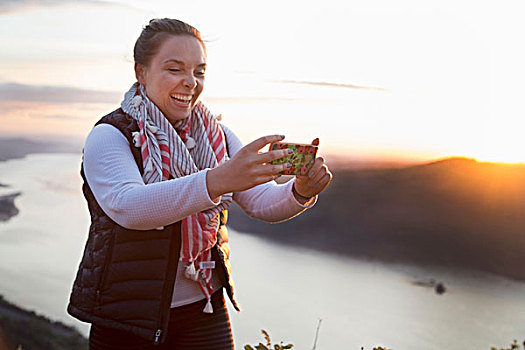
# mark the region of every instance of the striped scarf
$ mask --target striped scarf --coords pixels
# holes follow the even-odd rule
[[[144,172],[143,177],[144,182],[148,184],[186,176],[200,171],[207,168],[214,168],[228,160],[224,134],[216,119],[204,105],[199,101],[192,110],[189,117],[178,121],[172,126],[155,104],[147,97],[143,86],[135,83],[125,95],[121,104],[122,110],[136,120],[140,131],[133,133],[134,145],[141,148]],[[193,214],[181,220],[181,245],[180,260],[186,264],[185,277],[199,283],[200,288],[208,303],[203,311],[209,313],[213,312],[210,300],[213,290],[211,286],[212,270],[215,266],[211,258],[211,249],[217,241],[217,230],[219,226],[219,213],[228,208],[232,200],[232,193],[222,196],[220,204],[212,208]]]

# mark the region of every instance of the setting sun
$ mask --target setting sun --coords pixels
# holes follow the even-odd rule
[[[509,114],[511,115],[503,115],[495,121],[486,123],[483,141],[477,148],[474,157],[480,160],[487,161],[513,163],[525,163],[525,139],[523,136],[523,130],[525,130],[525,119]]]

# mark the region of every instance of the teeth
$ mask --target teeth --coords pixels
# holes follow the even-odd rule
[[[191,102],[192,96],[190,95],[174,94],[170,96],[180,101],[187,103]]]

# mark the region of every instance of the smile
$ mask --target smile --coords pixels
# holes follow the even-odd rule
[[[191,103],[192,99],[192,95],[174,94],[171,95],[171,97],[177,102],[184,105],[188,105]]]

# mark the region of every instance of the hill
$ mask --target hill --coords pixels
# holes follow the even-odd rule
[[[525,166],[493,163],[485,163],[463,158],[451,158],[427,164],[393,169],[353,170],[340,170],[335,172],[333,183],[320,197],[316,206],[306,213],[290,221],[276,225],[265,223],[246,217],[237,206],[232,207],[229,224],[236,230],[265,237],[284,244],[309,247],[343,255],[399,262],[410,262],[454,267],[458,266],[486,271],[525,281],[525,269],[522,256],[525,249]]]
[[[5,161],[11,159],[22,158],[28,154],[33,153],[76,153],[80,152],[81,148],[78,144],[78,140],[71,141],[71,140],[66,141],[46,140],[38,140],[18,137],[14,138],[0,137],[0,161]]]
[[[0,295],[0,350],[12,350],[17,349],[19,345],[24,350],[69,350],[73,349],[78,350],[88,349],[88,341],[76,329],[58,322],[54,322],[43,316],[38,315],[33,312],[22,309],[6,300]]]

